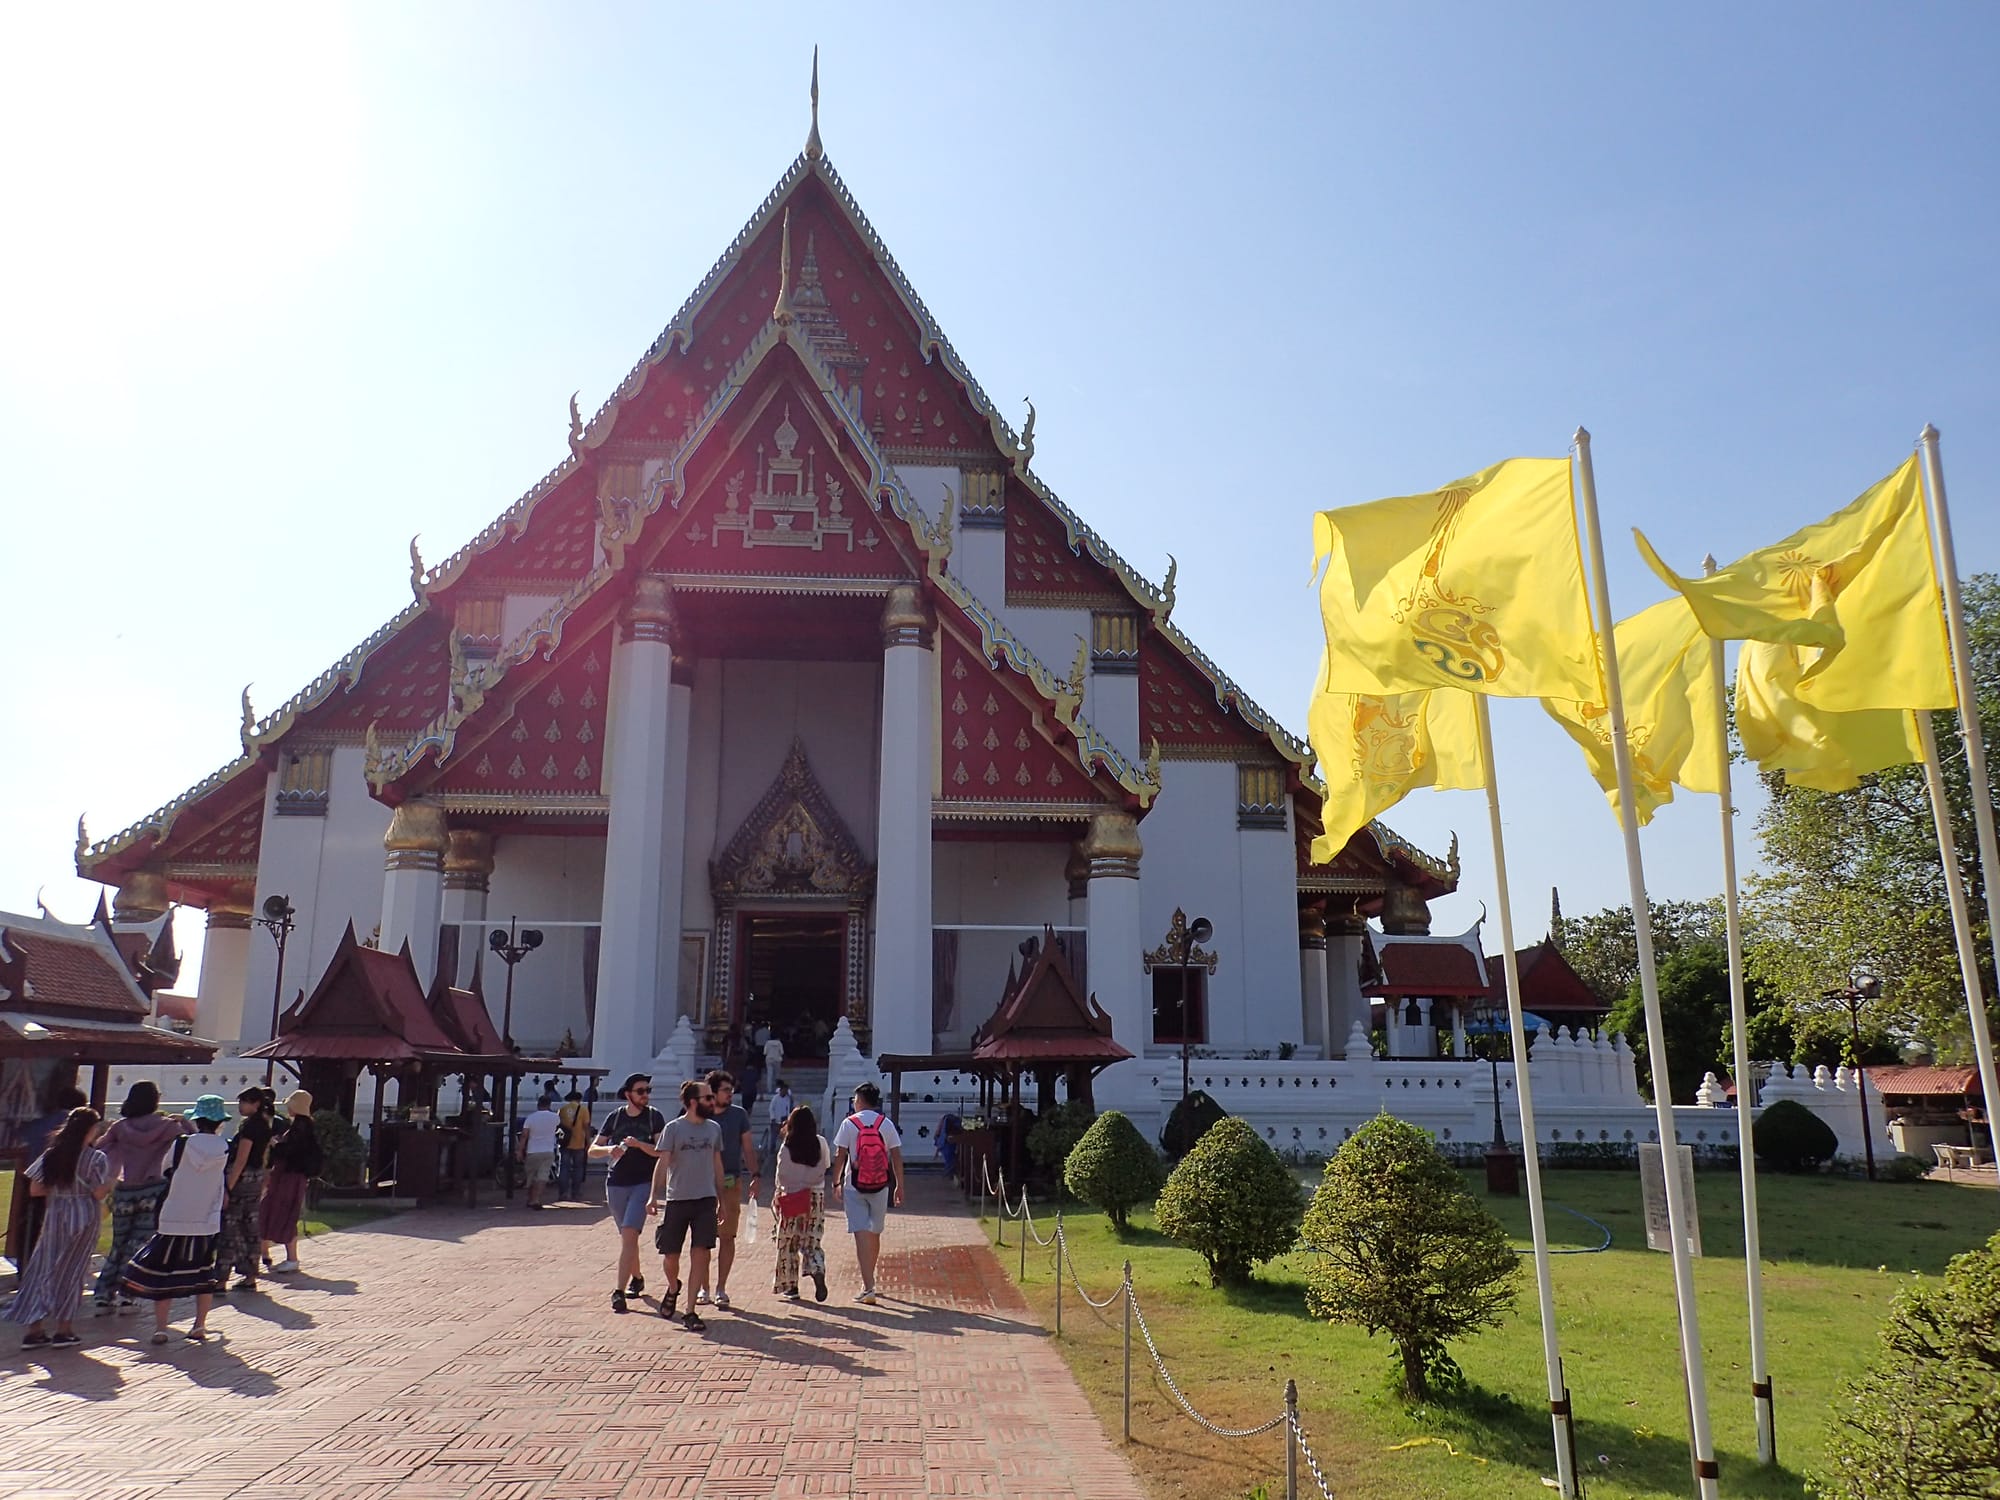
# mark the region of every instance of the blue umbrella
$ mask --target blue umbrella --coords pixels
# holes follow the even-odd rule
[[[1481,1012],[1466,1021],[1464,1029],[1469,1033],[1478,1034],[1505,1032],[1510,1028],[1505,1009],[1494,1012]],[[1523,1012],[1523,1029],[1532,1032],[1551,1029],[1550,1022],[1533,1012]]]

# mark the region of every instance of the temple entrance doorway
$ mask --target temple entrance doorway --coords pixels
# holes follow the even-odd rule
[[[826,1058],[830,1035],[842,1014],[847,918],[840,912],[741,913],[739,938],[744,963],[740,993],[744,997],[741,1024],[746,1037],[765,1024],[783,1044],[787,1058]]]

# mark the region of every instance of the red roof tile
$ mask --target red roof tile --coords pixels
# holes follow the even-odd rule
[[[1516,960],[1520,971],[1524,1010],[1546,1015],[1604,1012],[1609,1007],[1576,973],[1559,950],[1546,941],[1516,951]],[[1504,1002],[1506,995],[1505,969],[1499,957],[1489,955],[1486,964],[1495,997]]]
[[[1884,1065],[1867,1068],[1867,1077],[1882,1094],[1955,1097],[1981,1097],[1982,1091],[1977,1070],[1971,1067],[1926,1065],[1908,1066]]]
[[[1435,997],[1444,996],[1484,997],[1492,990],[1480,972],[1479,961],[1469,949],[1454,941],[1415,941],[1390,938],[1376,940],[1380,978],[1364,988],[1370,995]]]
[[[144,1022],[150,1009],[116,952],[85,933],[72,938],[11,924],[0,927],[0,944],[17,957],[11,965],[0,960],[0,983],[14,994],[6,1003],[10,1009],[87,1016],[96,1019]]]

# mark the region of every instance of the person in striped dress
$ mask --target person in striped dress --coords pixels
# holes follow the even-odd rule
[[[224,1099],[213,1094],[202,1096],[188,1113],[197,1133],[175,1144],[169,1163],[167,1192],[158,1210],[156,1233],[125,1267],[125,1287],[137,1297],[154,1302],[156,1327],[150,1341],[157,1346],[168,1342],[173,1300],[192,1295],[196,1302],[195,1320],[185,1339],[199,1344],[210,1336],[206,1325],[216,1292],[228,1272],[218,1264],[225,1203],[228,1193],[229,1149],[218,1132],[228,1113]]]
[[[114,1189],[108,1158],[91,1144],[102,1118],[88,1106],[73,1109],[47,1149],[25,1168],[31,1196],[45,1201],[46,1217],[18,1289],[3,1315],[10,1321],[27,1325],[23,1348],[81,1344],[73,1323],[82,1301],[85,1275],[99,1235],[103,1201]],[[53,1335],[45,1326],[53,1320]]]

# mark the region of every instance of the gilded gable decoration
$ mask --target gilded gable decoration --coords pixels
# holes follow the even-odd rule
[[[711,866],[711,885],[718,897],[861,897],[873,889],[874,870],[814,776],[801,741],[795,740],[777,778]]]
[[[709,536],[711,547],[720,547],[725,534],[735,536],[743,548],[777,546],[824,551],[829,541],[841,543],[850,554],[854,545],[854,520],[847,512],[844,487],[838,479],[826,478],[821,496],[816,449],[809,445],[803,459],[796,451],[801,436],[786,406],[781,423],[772,436],[777,451],[767,456],[763,443],[757,444],[757,486],[746,499],[743,492],[747,477],[740,471],[726,479],[724,510],[715,516]]]

